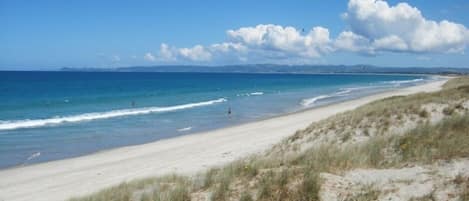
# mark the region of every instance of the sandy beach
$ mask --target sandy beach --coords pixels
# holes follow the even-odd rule
[[[135,179],[171,173],[193,174],[213,166],[221,165],[239,158],[263,151],[288,136],[312,123],[326,118],[338,113],[350,110],[375,100],[398,95],[406,95],[421,92],[430,92],[439,90],[446,80],[441,80],[421,85],[390,91],[322,107],[316,108],[268,119],[216,130],[173,138],[140,145],[119,148],[79,157],[33,165],[8,169],[0,171],[0,201],[31,200],[45,200],[52,201],[65,200],[74,196],[85,195],[116,184]]]

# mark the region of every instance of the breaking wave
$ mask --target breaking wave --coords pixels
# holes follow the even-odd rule
[[[74,122],[88,121],[100,119],[105,119],[125,116],[138,115],[163,112],[167,112],[186,109],[197,107],[207,106],[210,105],[227,101],[225,98],[221,98],[215,100],[193,103],[164,107],[147,107],[141,108],[123,109],[115,110],[104,112],[97,112],[68,116],[48,118],[48,119],[19,120],[7,121],[0,121],[0,130],[12,130],[16,129],[25,128],[39,127],[58,124]]]
[[[420,82],[424,80],[425,79],[419,78],[417,79],[407,80],[403,80],[395,81],[397,80],[391,81],[386,81],[383,83],[395,84],[397,85],[411,83]]]
[[[193,128],[189,126],[190,127],[188,127],[177,129],[178,132],[182,132],[189,131]]]
[[[236,96],[240,97],[241,96],[257,96],[264,95],[264,92],[258,91],[249,93],[241,94],[237,94]]]
[[[321,96],[317,96],[312,98],[304,99],[301,101],[301,105],[306,106],[312,105],[313,104],[319,100],[320,100],[332,97],[331,95],[319,95]]]

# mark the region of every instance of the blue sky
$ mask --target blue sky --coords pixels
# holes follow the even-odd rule
[[[440,1],[386,1],[387,7],[380,1],[376,2],[372,0],[330,1],[297,0],[291,1],[217,1],[213,0],[201,1],[95,1],[88,0],[78,1],[40,1],[0,0],[0,69],[51,69],[63,67],[97,67],[101,68],[122,66],[180,64],[214,65],[254,63],[305,64],[369,64],[385,66],[438,66],[469,67],[469,57],[465,54],[469,41],[469,2],[462,0]],[[404,27],[398,26],[394,23],[382,23],[386,18],[402,22],[407,20],[418,25]],[[368,26],[374,23],[382,25],[387,32],[377,33]],[[449,21],[448,27],[439,23],[444,20]],[[406,18],[399,18],[406,13],[412,13]],[[398,2],[405,2],[405,6],[398,6]],[[435,37],[419,36],[424,33]],[[434,21],[438,26],[430,26]],[[381,13],[390,13],[381,17]],[[454,36],[454,40],[445,39]]]

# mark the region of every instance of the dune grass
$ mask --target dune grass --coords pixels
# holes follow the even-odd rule
[[[402,157],[402,160],[408,162],[417,162],[430,163],[439,160],[447,160],[456,157],[465,157],[469,156],[469,130],[469,115],[457,116],[445,119],[440,123],[434,126],[431,126],[427,124],[422,125],[413,130],[408,134],[403,137],[396,139],[396,145],[395,149],[399,152]]]
[[[442,112],[446,115],[450,116],[454,111],[463,109],[467,111],[467,108],[462,108],[461,102],[469,99],[469,76],[451,79],[447,82],[440,91],[432,93],[420,93],[408,96],[395,96],[375,101],[371,103],[361,106],[354,110],[342,113],[313,124],[306,128],[297,132],[290,138],[288,144],[306,135],[313,135],[326,132],[330,130],[341,133],[341,137],[342,141],[347,141],[353,133],[349,132],[360,133],[366,135],[370,135],[370,129],[376,129],[375,135],[382,135],[387,132],[392,126],[401,125],[406,121],[419,119],[426,122],[431,116],[431,111],[425,110],[422,106],[428,104],[438,104],[447,105]]]
[[[284,152],[276,146],[266,154],[261,154],[235,161],[222,167],[216,167],[192,177],[173,175],[130,182],[106,189],[85,197],[71,199],[71,201],[90,201],[111,200],[116,201],[143,200],[147,201],[166,200],[176,201],[195,200],[241,200],[245,201],[256,200],[264,200],[309,201],[319,200],[319,191],[321,187],[321,180],[319,176],[321,172],[337,173],[357,168],[379,168],[400,167],[404,164],[428,164],[441,160],[446,160],[469,156],[469,113],[465,107],[457,108],[461,100],[469,100],[469,77],[449,81],[441,92],[425,93],[402,97],[393,97],[371,103],[352,111],[337,115],[326,120],[316,123],[287,139],[282,143],[291,143],[318,130],[326,131],[322,127],[334,127],[339,130],[343,127],[356,128],[363,119],[372,122],[381,122],[380,126],[386,125],[383,117],[416,115],[422,118],[429,118],[421,109],[422,104],[435,103],[443,103],[453,107],[459,112],[448,112],[443,120],[436,124],[421,121],[416,128],[408,131],[401,135],[390,135],[376,136],[363,143],[340,146],[325,143],[318,146],[314,146],[300,152]],[[369,200],[377,197],[377,193],[372,188],[348,200]],[[459,196],[469,197],[469,182],[463,180],[463,184],[468,186]]]
[[[469,76],[464,76],[460,77],[457,77],[452,79],[448,82],[446,82],[443,86],[443,88],[448,89],[453,88],[464,87],[469,86]]]
[[[211,179],[210,183],[197,182],[197,178],[182,177],[174,175],[160,178],[124,183],[118,186],[101,191],[93,195],[71,200],[78,201],[89,201],[108,200],[125,201],[138,199],[143,201],[158,200],[184,201],[191,200],[191,194],[202,191],[210,195],[210,200],[244,200],[318,200],[320,181],[318,174],[322,172],[336,173],[356,168],[379,168],[398,167],[402,164],[417,163],[428,164],[436,161],[469,156],[469,115],[457,116],[450,117],[435,125],[423,124],[401,136],[395,136],[388,138],[377,138],[363,144],[342,148],[326,145],[310,149],[296,156],[289,158],[277,157],[279,158],[252,159],[244,161],[237,161],[222,168],[215,168],[200,177],[206,181]],[[351,200],[362,200],[376,195],[371,190]],[[386,154],[382,151],[384,147],[394,149],[395,156],[386,160]],[[256,171],[252,171],[255,167]]]
[[[105,201],[127,201],[131,200],[152,201],[161,201],[165,200],[178,201],[186,201],[190,200],[190,192],[193,185],[192,180],[186,177],[175,175],[168,175],[157,178],[152,178],[123,183],[117,186],[100,191],[90,196],[79,198],[72,198],[71,201]]]

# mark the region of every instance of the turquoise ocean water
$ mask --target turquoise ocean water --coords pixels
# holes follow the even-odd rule
[[[309,108],[351,99],[390,89],[414,85],[428,81],[434,78],[422,76],[388,75],[349,75],[249,74],[195,73],[124,73],[102,72],[0,72],[0,168],[5,168],[78,156],[116,147],[139,144],[248,122]],[[231,108],[231,115],[227,114]]]

